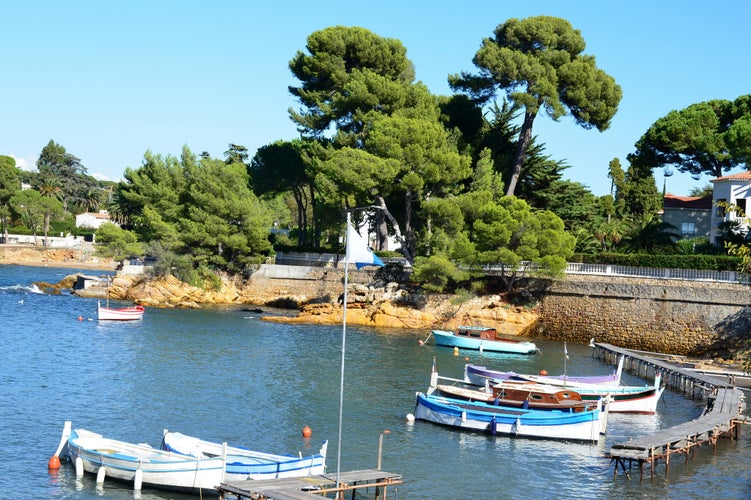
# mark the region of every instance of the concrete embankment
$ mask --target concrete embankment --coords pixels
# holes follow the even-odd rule
[[[751,330],[751,287],[741,284],[703,281],[663,280],[607,276],[585,276],[577,275],[551,284],[539,306],[540,320],[535,329],[536,336],[557,340],[565,340],[586,343],[593,337],[599,342],[605,342],[625,348],[688,355],[729,357],[730,353],[743,348]]]

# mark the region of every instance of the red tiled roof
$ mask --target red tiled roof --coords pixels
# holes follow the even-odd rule
[[[663,200],[663,208],[704,209],[712,209],[712,194],[702,197],[679,196],[666,193]]]
[[[81,216],[86,215],[87,215],[97,219],[101,219],[108,220],[110,219],[110,215],[106,213],[102,213],[86,212],[87,213],[77,214]]]
[[[713,182],[730,180],[751,181],[751,171],[743,172],[731,175],[721,177],[710,180],[710,182]]]

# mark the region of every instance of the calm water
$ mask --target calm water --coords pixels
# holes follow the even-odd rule
[[[74,270],[0,265],[0,308],[3,312],[0,371],[3,456],[0,466],[0,498],[127,499],[135,497],[127,486],[108,482],[98,489],[92,476],[78,480],[67,462],[57,474],[47,473],[47,461],[57,447],[64,420],[110,437],[158,446],[164,428],[277,453],[311,453],[329,439],[328,471],[336,472],[341,344],[341,327],[281,325],[261,321],[258,314],[229,308],[204,311],[149,309],[142,323],[100,324],[94,319],[97,301],[64,295],[54,296],[38,293],[30,286],[33,281],[56,282]],[[382,468],[404,475],[404,484],[390,491],[390,498],[431,499],[476,498],[516,498],[526,493],[532,498],[713,498],[746,499],[751,497],[751,428],[746,427],[738,442],[721,441],[715,452],[704,447],[688,465],[675,458],[667,478],[661,465],[654,481],[615,477],[604,454],[612,442],[642,435],[698,416],[703,406],[667,390],[655,416],[611,415],[608,435],[597,445],[510,439],[454,431],[425,422],[406,423],[405,415],[414,411],[414,392],[426,389],[433,355],[441,374],[460,378],[465,360],[447,349],[417,344],[428,332],[371,330],[350,326],[347,331],[346,375],[341,470],[376,467],[379,435],[385,431]],[[470,361],[501,369],[535,373],[544,368],[551,373],[563,372],[562,344],[538,341],[543,353],[528,358],[497,354],[469,354]],[[568,374],[608,373],[611,369],[593,358],[587,346],[569,345]],[[143,490],[141,499],[188,498],[180,495]],[[310,439],[300,436],[305,424],[314,431]],[[626,382],[640,384],[645,382],[626,373]]]

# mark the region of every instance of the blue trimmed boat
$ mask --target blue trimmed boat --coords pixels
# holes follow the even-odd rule
[[[146,444],[135,444],[104,437],[100,434],[83,429],[72,429],[71,422],[66,421],[59,450],[64,450],[71,462],[75,464],[76,476],[82,476],[86,473],[96,474],[97,483],[103,483],[106,477],[131,483],[135,491],[139,491],[144,487],[198,494],[216,494],[218,486],[223,482],[225,465],[223,457],[194,457],[154,448]]]
[[[435,341],[436,345],[455,348],[529,355],[533,354],[537,352],[537,347],[533,342],[511,339],[499,333],[496,328],[480,326],[459,326],[455,332],[440,330],[432,330],[431,334],[435,337]]]
[[[583,411],[565,410],[538,410],[506,407],[475,401],[467,401],[421,393],[417,393],[416,398],[415,418],[446,426],[467,430],[518,437],[597,442],[605,431],[607,423],[607,406],[603,409],[597,407]]]
[[[230,481],[302,477],[324,474],[326,467],[326,457],[328,441],[324,442],[319,452],[308,456],[298,455],[280,455],[249,450],[245,448],[230,446],[204,440],[177,432],[169,432],[165,429],[162,442],[163,449],[195,457],[208,457],[225,456],[226,462],[226,469],[225,480]]]

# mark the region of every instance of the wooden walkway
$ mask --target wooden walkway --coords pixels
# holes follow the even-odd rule
[[[332,494],[337,498],[344,498],[345,492],[351,491],[353,500],[361,489],[374,488],[374,497],[383,500],[387,500],[387,487],[402,484],[402,475],[395,474],[374,469],[366,469],[339,473],[340,484],[337,488],[336,474],[327,474],[305,477],[239,481],[223,483],[219,486],[219,499],[224,499],[226,494],[230,494],[239,499],[266,500],[319,500]]]
[[[655,466],[660,459],[664,459],[667,475],[669,468],[671,455],[684,454],[686,462],[695,455],[696,448],[704,444],[710,444],[714,447],[721,436],[737,440],[740,424],[747,419],[741,415],[745,408],[745,399],[742,391],[725,382],[720,378],[697,373],[645,355],[606,344],[595,344],[596,355],[602,358],[625,356],[624,367],[636,365],[639,371],[644,370],[646,376],[649,369],[662,371],[679,388],[685,389],[689,387],[692,395],[696,395],[696,388],[700,390],[699,394],[707,398],[707,405],[703,414],[698,418],[673,427],[661,430],[654,435],[643,437],[612,445],[608,454],[614,464],[614,477],[620,468],[628,478],[634,462],[638,464],[640,472],[640,479],[643,479],[645,464],[650,464],[652,479],[654,476]]]

